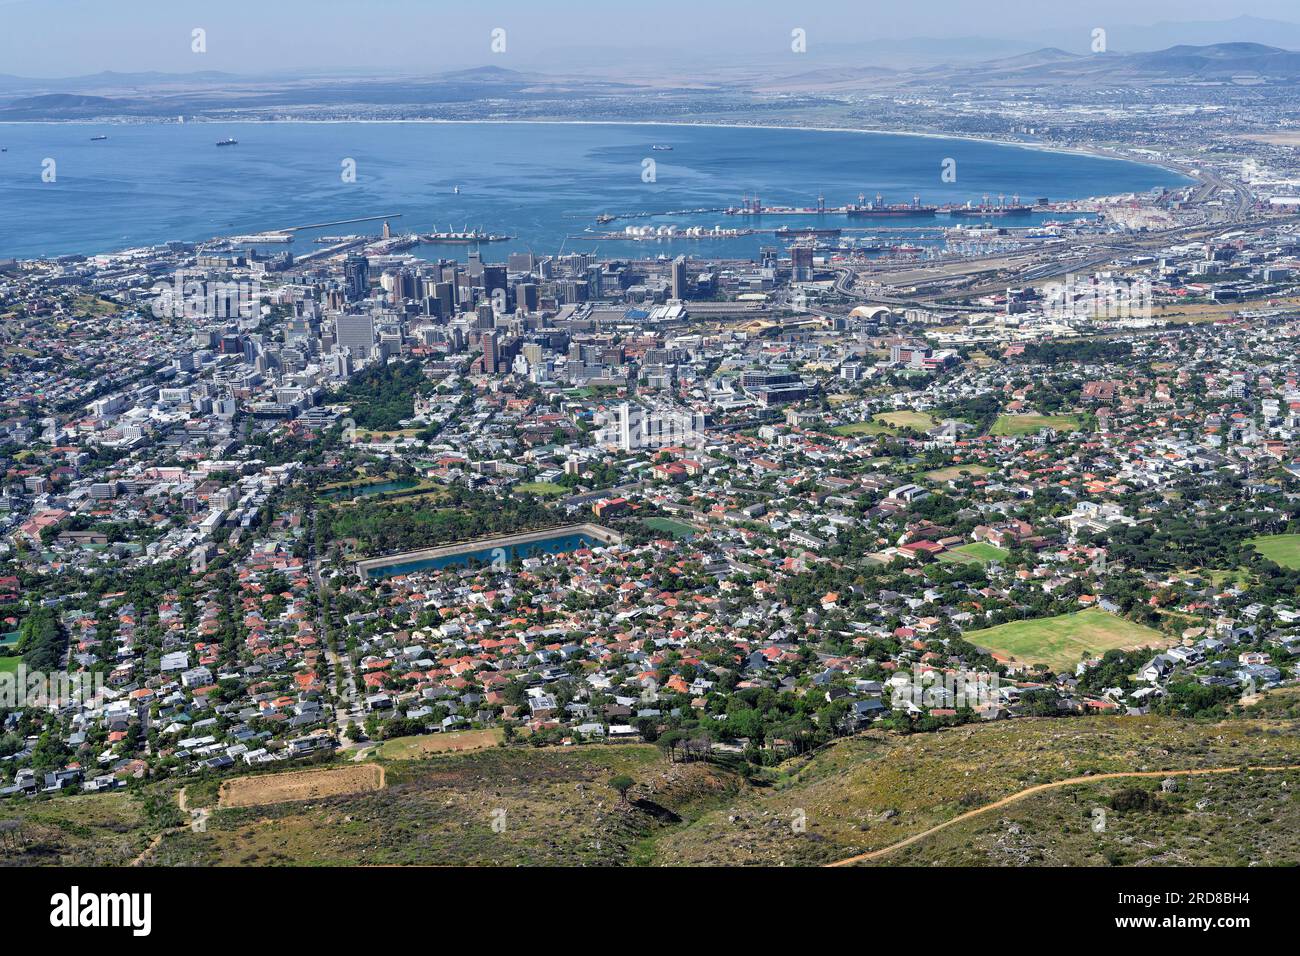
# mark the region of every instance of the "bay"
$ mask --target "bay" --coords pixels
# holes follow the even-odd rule
[[[844,131],[648,124],[486,123],[207,123],[178,124],[0,124],[0,256],[25,258],[98,253],[173,240],[192,241],[365,216],[390,215],[393,233],[474,228],[515,237],[483,248],[485,258],[500,259],[508,252],[597,251],[602,257],[672,255],[752,257],[775,241],[770,233],[734,238],[596,241],[577,238],[633,225],[770,229],[780,225],[864,226],[840,216],[747,218],[714,212],[758,195],[766,205],[814,206],[820,194],[832,206],[882,195],[886,203],[980,203],[986,195],[1060,200],[1177,187],[1190,181],[1175,172],[1133,162],[964,139]],[[318,235],[378,234],[379,221],[302,231],[291,248],[299,254],[314,250]],[[465,257],[466,246],[422,245],[414,251],[426,259]],[[954,224],[943,219],[885,221],[880,226]],[[597,225],[596,216],[659,213]],[[41,180],[44,160],[54,159],[55,182]],[[943,181],[944,160],[955,160],[956,182]],[[355,162],[356,182],[344,181],[347,161]],[[1039,214],[1018,224],[1063,216]],[[216,147],[226,137],[238,145]]]

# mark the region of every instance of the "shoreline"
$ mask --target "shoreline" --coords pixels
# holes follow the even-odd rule
[[[696,122],[659,120],[499,119],[464,120],[431,118],[423,119],[192,119],[183,124],[163,119],[127,120],[119,117],[99,120],[60,120],[0,121],[0,127],[24,126],[105,125],[111,126],[252,125],[526,125],[619,126],[639,127],[749,129],[897,136],[973,142],[1069,155],[1078,155],[1148,166],[1187,176],[1185,169],[1174,165],[1172,160],[1160,161],[1148,158],[1135,158],[1092,147],[1059,146],[1046,143],[964,134],[847,126],[801,126],[767,123]]]
[[[187,125],[250,125],[377,125],[534,126],[649,127],[668,129],[691,129],[756,130],[889,136],[977,143],[1006,148],[1016,148],[1036,152],[1128,163],[1180,176],[1191,183],[1203,181],[1186,166],[1177,165],[1175,160],[1138,159],[1093,147],[1072,147],[952,133],[942,133],[855,127],[817,126],[797,126],[766,123],[686,122],[655,120],[497,119],[467,120],[435,119],[250,119],[224,120],[196,119],[182,124],[160,118],[136,122],[122,119],[100,120],[60,120],[0,121],[0,127],[75,126],[161,127]],[[71,255],[115,255],[134,249],[146,248],[168,241],[160,238],[153,242]],[[1104,199],[1129,193],[1114,193],[1072,198],[1066,201],[1079,202]],[[42,257],[13,257],[21,261],[40,262],[59,257],[51,255]],[[214,234],[203,239],[189,240],[199,244],[221,238]]]

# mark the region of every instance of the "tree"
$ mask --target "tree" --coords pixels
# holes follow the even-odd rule
[[[618,792],[620,797],[620,802],[625,805],[627,804],[627,793],[634,784],[634,780],[630,776],[624,775],[618,775],[611,778],[608,783],[610,787]]]

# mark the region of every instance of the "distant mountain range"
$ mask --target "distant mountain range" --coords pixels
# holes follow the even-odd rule
[[[407,108],[470,104],[483,99],[506,100],[521,108],[533,103],[598,99],[613,96],[726,93],[832,93],[858,90],[930,87],[973,88],[1144,86],[1192,82],[1290,84],[1300,81],[1300,52],[1254,42],[1235,41],[1198,45],[1183,44],[1151,52],[1078,53],[1050,47],[980,61],[896,68],[876,64],[831,66],[786,75],[737,71],[702,77],[608,79],[597,75],[560,75],[485,67],[421,76],[245,76],[216,72],[185,74],[141,73],[105,73],[53,81],[0,76],[0,120],[19,121],[190,115],[237,110],[254,113],[322,108]]]
[[[1255,43],[1235,42],[1197,46],[1181,45],[1153,52],[1081,54],[1050,47],[999,59],[909,70],[889,70],[877,66],[813,71],[774,78],[757,85],[764,92],[788,91],[829,92],[895,86],[1009,87],[1042,86],[1144,85],[1177,82],[1241,82],[1251,80],[1288,83],[1300,78],[1300,53]]]
[[[1231,42],[1200,46],[1180,45],[1153,52],[1125,53],[1077,54],[1058,49],[1044,49],[1020,56],[953,68],[946,73],[954,84],[988,86],[1036,84],[1079,85],[1122,85],[1127,82],[1193,81],[1228,81],[1252,77],[1286,81],[1300,77],[1300,53],[1255,43]]]
[[[1106,31],[1109,49],[1127,52],[1156,51],[1176,46],[1191,45],[1196,46],[1241,43],[1264,44],[1287,49],[1300,49],[1300,24],[1270,19],[1242,16],[1230,20],[1218,21],[1163,22],[1152,25],[1118,25]],[[1080,53],[1088,49],[1085,33],[1077,49]],[[1077,50],[1073,45],[1054,43],[1067,49]]]

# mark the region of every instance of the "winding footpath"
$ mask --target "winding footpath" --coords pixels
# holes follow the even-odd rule
[[[164,830],[153,837],[147,847],[127,865],[131,867],[138,867],[144,865],[145,861],[150,857],[160,844],[168,831]],[[177,794],[177,802],[180,810],[188,815],[188,809],[186,787],[182,787]],[[173,829],[178,830],[186,829],[188,824],[183,824]]]
[[[921,841],[940,831],[965,821],[1020,801],[1036,794],[1073,785],[1088,784],[1106,780],[1129,778],[1160,778],[1246,772],[1283,772],[1300,771],[1300,765],[1280,766],[1243,766],[1181,770],[1116,772],[1073,777],[1033,786],[976,809],[961,814],[935,826],[883,848],[863,853],[824,865],[828,867],[843,867],[874,860]]]

